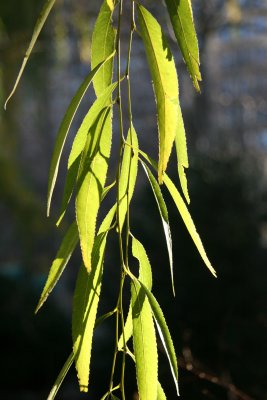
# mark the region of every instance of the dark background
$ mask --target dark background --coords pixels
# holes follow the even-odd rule
[[[209,256],[218,274],[217,280],[210,275],[199,256],[175,208],[166,193],[166,201],[169,209],[174,247],[176,298],[172,296],[166,247],[156,206],[143,172],[139,171],[137,188],[132,205],[132,230],[145,245],[152,264],[154,276],[154,292],[162,307],[174,340],[180,365],[180,390],[182,400],[227,399],[267,399],[267,339],[266,287],[267,219],[266,197],[267,103],[267,4],[265,0],[194,0],[193,4],[199,38],[203,81],[201,95],[195,94],[174,39],[163,3],[147,1],[147,6],[162,22],[175,56],[179,75],[181,99],[188,139],[190,168],[188,174],[191,201],[190,210]],[[45,207],[48,171],[56,132],[69,101],[90,68],[90,38],[99,5],[97,1],[58,1],[40,38],[17,91],[5,113],[2,106],[15,78],[42,2],[31,0],[0,1],[0,213],[1,229],[0,252],[0,297],[1,325],[0,398],[15,400],[45,399],[71,348],[71,311],[73,287],[80,262],[79,250],[75,253],[51,297],[37,316],[33,314],[48,271],[64,233],[73,216],[73,209],[58,231],[54,226],[60,203],[67,157],[75,131],[93,99],[93,89],[82,103],[81,112],[74,121],[72,135],[66,147],[51,220],[45,218]],[[157,153],[157,140],[154,99],[142,44],[135,34],[132,68],[134,113],[135,126],[143,148],[153,154]],[[95,331],[90,394],[80,395],[73,368],[58,394],[58,399],[99,399],[107,389],[111,363],[114,327],[112,319]],[[117,279],[119,267],[116,237],[110,236],[105,266],[106,270],[99,312],[108,312],[116,303]],[[176,397],[167,361],[160,346],[159,378],[170,400]],[[135,374],[130,359],[127,364],[127,399],[135,399]],[[176,173],[175,156],[168,169],[173,177]],[[126,23],[122,30],[127,40],[128,28]],[[111,167],[109,179],[115,174]],[[114,134],[118,135],[115,122]]]

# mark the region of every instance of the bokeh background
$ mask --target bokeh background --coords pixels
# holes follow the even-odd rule
[[[267,7],[266,0],[193,0],[193,4],[199,38],[203,80],[201,96],[195,93],[176,45],[163,2],[144,2],[163,25],[174,53],[179,74],[181,99],[188,139],[190,166],[188,175],[191,198],[190,210],[211,260],[218,273],[218,280],[214,279],[205,268],[171,200],[167,197],[174,247],[176,298],[172,296],[166,247],[156,206],[144,174],[139,171],[137,189],[132,205],[132,230],[146,246],[154,271],[154,291],[163,309],[174,339],[180,365],[180,398],[188,400],[203,399],[232,400],[267,399],[267,271],[266,267],[267,245]],[[79,250],[74,254],[57,287],[39,314],[34,317],[34,310],[51,263],[66,229],[74,215],[72,208],[60,229],[55,228],[64,181],[66,162],[74,134],[93,99],[93,90],[89,91],[74,122],[63,160],[51,218],[45,217],[45,207],[48,171],[56,133],[66,107],[90,67],[90,38],[100,3],[96,0],[59,0],[43,31],[15,95],[4,113],[3,104],[13,83],[43,1],[27,0],[1,0],[0,5],[0,176],[0,303],[1,317],[0,398],[7,400],[45,399],[71,348],[71,315],[72,295],[80,260]],[[143,148],[153,154],[157,153],[157,140],[154,99],[142,44],[135,34],[132,66],[134,121]],[[79,394],[74,367],[60,390],[58,399],[100,399],[108,384],[114,337],[114,324],[111,319],[95,331],[91,387],[88,395]],[[105,312],[113,308],[116,300],[118,270],[119,266],[115,235],[110,237],[100,311]],[[160,347],[160,379],[169,399],[176,398],[166,357]],[[130,359],[127,365],[127,399],[136,399],[135,374]],[[176,177],[175,157],[169,165],[170,174]],[[126,41],[129,29],[126,22],[123,31]],[[113,179],[114,172],[111,166],[108,179]]]

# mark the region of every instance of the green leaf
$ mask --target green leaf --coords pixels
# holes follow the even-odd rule
[[[162,311],[157,301],[153,295],[144,285],[140,280],[139,282],[147,297],[155,320],[158,332],[165,350],[169,361],[171,370],[175,384],[178,396],[179,395],[178,382],[178,370],[177,361],[172,339],[167,325]]]
[[[186,137],[186,136],[183,119],[181,109],[179,104],[178,107],[178,123],[176,136],[175,141],[176,147],[177,159],[178,173],[182,190],[186,200],[188,204],[190,203],[190,199],[188,191],[187,178],[186,179],[185,168],[189,167],[187,150]]]
[[[164,175],[171,152],[176,133],[178,112],[177,110],[178,98],[178,80],[174,60],[164,35],[160,26],[154,17],[143,7],[138,4],[138,16],[142,38],[145,46],[148,62],[152,78],[156,100],[158,117],[159,141],[159,153],[158,174],[159,184],[163,183]]]
[[[157,400],[158,367],[158,362],[157,349],[156,336],[151,309],[149,303],[142,286],[139,285],[138,281],[133,281],[131,284],[131,300],[133,324],[133,344],[136,364],[137,382],[140,400],[141,399]]]
[[[26,52],[24,56],[23,61],[18,74],[14,85],[11,92],[8,97],[5,103],[4,108],[6,109],[7,104],[8,102],[15,92],[20,80],[27,63],[33,49],[41,31],[49,15],[51,10],[53,7],[56,0],[46,0],[46,1],[42,9],[40,14],[34,27],[33,34]]]
[[[110,185],[106,186],[103,190],[101,201],[105,200],[104,199],[112,188],[115,186],[116,182],[116,181],[117,180],[113,181]]]
[[[80,164],[81,159],[81,155],[84,149],[87,139],[88,133],[105,107],[109,107],[111,104],[111,96],[113,92],[117,86],[117,83],[113,83],[104,91],[102,95],[97,98],[89,110],[84,119],[74,139],[71,151],[69,156],[68,163],[68,170],[65,183],[63,198],[61,209],[60,216],[57,222],[57,226],[60,224],[65,214],[67,206],[71,198],[75,184]]]
[[[166,396],[162,387],[160,383],[158,381],[157,392],[157,400],[166,400]]]
[[[77,280],[74,295],[72,326],[73,346],[73,350],[75,357],[75,363],[81,392],[87,392],[88,390],[92,344],[92,340],[100,294],[103,271],[103,262],[107,233],[100,233],[95,240],[92,257],[92,268],[89,275],[86,269],[82,264]]]
[[[131,125],[127,136],[126,143],[129,143],[125,145],[119,182],[119,222],[120,230],[121,232],[126,216],[128,203],[130,204],[133,194],[136,181],[138,166],[138,140],[136,132],[133,126]]]
[[[76,209],[76,215],[83,260],[86,268],[90,273],[91,265],[91,254],[94,242],[96,221],[99,208],[105,183],[111,146],[112,122],[110,109],[104,109],[95,123],[90,129],[84,151],[82,156],[77,184]]]
[[[212,274],[216,277],[216,272],[212,266],[207,256],[201,240],[195,226],[190,214],[182,198],[177,189],[169,177],[166,174],[164,182],[177,207],[178,210],[197,248],[204,262]]]
[[[104,0],[97,18],[94,29],[92,37],[91,56],[91,62],[92,70],[100,62],[105,59],[115,50],[115,31],[112,25],[112,16],[114,8],[113,1]],[[103,93],[104,90],[110,85],[112,80],[113,66],[113,59],[110,59],[103,67],[100,73],[94,78],[93,83],[97,97],[98,96]]]
[[[183,56],[185,62],[194,85],[197,91],[200,91],[199,85],[198,81],[201,81],[201,76],[199,68],[200,63],[199,56],[199,51],[197,37],[194,25],[193,14],[192,9],[191,0],[165,0],[169,14],[176,38]]]
[[[55,397],[59,389],[69,370],[74,360],[74,356],[73,352],[72,352],[66,361],[61,370],[50,392],[48,396],[47,400],[54,400]]]
[[[87,76],[79,88],[72,100],[68,108],[62,121],[58,132],[54,149],[51,162],[49,175],[48,186],[47,212],[47,216],[49,216],[50,210],[51,200],[57,177],[60,160],[64,145],[73,119],[75,115],[79,105],[83,97],[94,77],[100,69],[110,58],[114,56],[114,52],[113,54],[96,66]]]
[[[168,251],[170,267],[172,287],[174,293],[173,267],[172,241],[169,221],[167,208],[160,188],[155,178],[145,163],[141,162],[144,169],[148,178],[159,209],[160,214],[163,226]]]
[[[74,221],[69,228],[65,236],[59,249],[55,259],[52,264],[47,280],[41,295],[40,299],[36,308],[35,313],[37,313],[47,299],[49,295],[55,286],[64,270],[77,244],[79,239],[76,221]]]

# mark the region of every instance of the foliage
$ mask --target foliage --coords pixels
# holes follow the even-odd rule
[[[56,284],[79,241],[83,261],[78,275],[74,294],[72,326],[73,348],[49,395],[49,399],[53,399],[72,363],[75,362],[80,388],[84,392],[88,391],[93,336],[95,327],[109,317],[115,317],[115,346],[109,388],[102,398],[117,398],[113,392],[120,393],[125,400],[124,378],[126,357],[132,358],[136,365],[137,386],[141,400],[166,399],[158,377],[157,331],[169,361],[171,371],[178,395],[178,365],[172,338],[162,311],[152,291],[152,271],[146,251],[141,242],[135,238],[132,231],[139,229],[131,226],[130,203],[134,192],[139,164],[144,168],[158,207],[165,235],[169,258],[172,284],[174,292],[172,244],[168,213],[160,186],[165,184],[204,262],[215,277],[215,271],[209,261],[186,204],[190,202],[185,171],[188,166],[188,161],[185,132],[179,98],[178,78],[174,59],[161,26],[144,6],[132,0],[126,69],[122,70],[121,31],[125,8],[123,0],[104,0],[97,18],[92,38],[91,72],[87,76],[70,103],[59,129],[51,162],[48,189],[47,214],[50,215],[50,207],[64,145],[77,110],[90,84],[94,86],[96,99],[86,115],[74,139],[69,159],[62,205],[57,225],[63,220],[71,197],[75,197],[76,219],[69,228],[53,263],[36,311],[41,308]],[[159,158],[157,162],[139,148],[138,134],[135,130],[131,107],[131,84],[130,73],[133,36],[140,33],[144,46],[153,84],[157,110]],[[200,79],[198,45],[193,19],[191,0],[165,1],[175,35],[194,86],[198,91]],[[116,230],[120,255],[120,278],[118,299],[115,307],[106,314],[97,318],[97,313],[103,275],[106,244],[110,230]],[[36,24],[32,38],[13,89],[7,100],[13,95],[38,36],[56,0],[47,0]],[[107,173],[110,162],[112,138],[119,134],[120,141],[116,176],[113,183],[107,184]],[[179,181],[184,199],[166,172],[173,146],[176,150]],[[100,209],[105,196],[111,191],[115,192],[115,203],[105,217],[96,234]],[[122,302],[127,280],[131,282],[131,298],[128,315],[125,320]],[[112,126],[113,111],[117,106],[119,125],[118,133]],[[139,276],[135,276],[131,268],[132,256],[139,261]],[[128,100],[125,111],[122,102],[122,92],[125,87]],[[120,381],[115,383],[115,371],[120,367]],[[127,122],[129,126],[127,137],[123,134]],[[127,344],[133,336],[133,346]],[[151,171],[156,170],[158,181]],[[117,22],[117,26],[113,27],[113,17]],[[116,58],[115,74],[113,70]]]

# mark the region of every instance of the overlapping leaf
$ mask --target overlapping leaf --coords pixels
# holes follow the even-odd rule
[[[169,221],[167,208],[161,191],[160,187],[157,182],[153,175],[145,163],[142,162],[142,165],[145,171],[148,178],[159,209],[160,214],[163,226],[165,236],[166,240],[169,258],[170,266],[171,277],[173,292],[174,292],[173,269],[173,264],[172,243],[171,234]]]
[[[79,239],[76,221],[71,224],[65,236],[59,249],[55,259],[52,264],[46,283],[35,311],[36,314],[44,303],[55,286],[64,270],[77,244]]]
[[[63,198],[61,209],[60,216],[58,220],[57,225],[59,225],[63,218],[65,214],[67,206],[71,198],[77,176],[81,159],[81,155],[86,143],[87,137],[90,130],[97,119],[102,112],[104,108],[111,106],[111,96],[113,92],[117,86],[117,83],[112,83],[109,87],[105,89],[101,96],[98,97],[93,104],[86,115],[75,137],[69,157],[68,162],[68,170],[65,183]]]
[[[185,62],[194,85],[197,91],[200,91],[199,85],[199,81],[201,81],[201,76],[199,68],[200,62],[199,57],[199,53],[197,37],[194,25],[192,7],[191,0],[165,0],[174,31],[176,38],[183,56]]]
[[[97,18],[94,29],[92,37],[91,56],[91,63],[92,69],[97,65],[103,60],[107,58],[115,49],[115,31],[112,25],[112,16],[114,8],[113,0],[104,0]],[[103,93],[104,90],[111,84],[113,68],[113,59],[110,59],[102,68],[99,74],[94,78],[93,83],[97,97],[98,96]]]
[[[156,100],[158,117],[159,143],[159,153],[158,174],[159,184],[163,182],[165,172],[172,148],[176,133],[178,112],[177,108],[178,100],[178,80],[174,60],[165,38],[164,34],[160,26],[154,17],[143,7],[138,5],[138,16],[142,38],[145,46],[147,58],[152,78]]]
[[[111,118],[111,112],[109,108],[103,110],[99,117],[91,127],[88,135],[86,144],[82,156],[77,185],[76,208],[76,216],[79,232],[80,242],[84,264],[89,273],[91,267],[91,255],[94,241],[95,233],[96,220],[100,204],[105,183],[111,146],[112,123]]]
[[[142,286],[136,281],[131,282],[131,300],[133,324],[133,343],[136,365],[137,382],[140,400],[141,399],[157,400],[158,367],[157,347],[156,336],[151,308]]]
[[[41,31],[49,15],[51,10],[53,7],[56,0],[46,0],[46,1],[43,7],[35,25],[31,39],[23,60],[23,61],[16,79],[14,86],[5,103],[5,110],[7,105],[7,104],[10,99],[13,95],[16,90],[17,87],[22,75],[27,63],[33,49]]]
[[[52,157],[50,168],[48,184],[47,214],[49,217],[52,196],[57,178],[59,165],[64,145],[73,119],[80,103],[93,79],[100,69],[108,60],[114,56],[114,52],[113,54],[96,66],[87,76],[79,88],[72,100],[69,106],[61,123],[57,136]]]
[[[121,231],[124,223],[127,211],[127,207],[130,202],[132,198],[136,181],[138,165],[138,141],[136,132],[133,126],[131,126],[128,133],[126,141],[128,144],[125,145],[120,176],[119,185],[119,221],[120,231]]]

